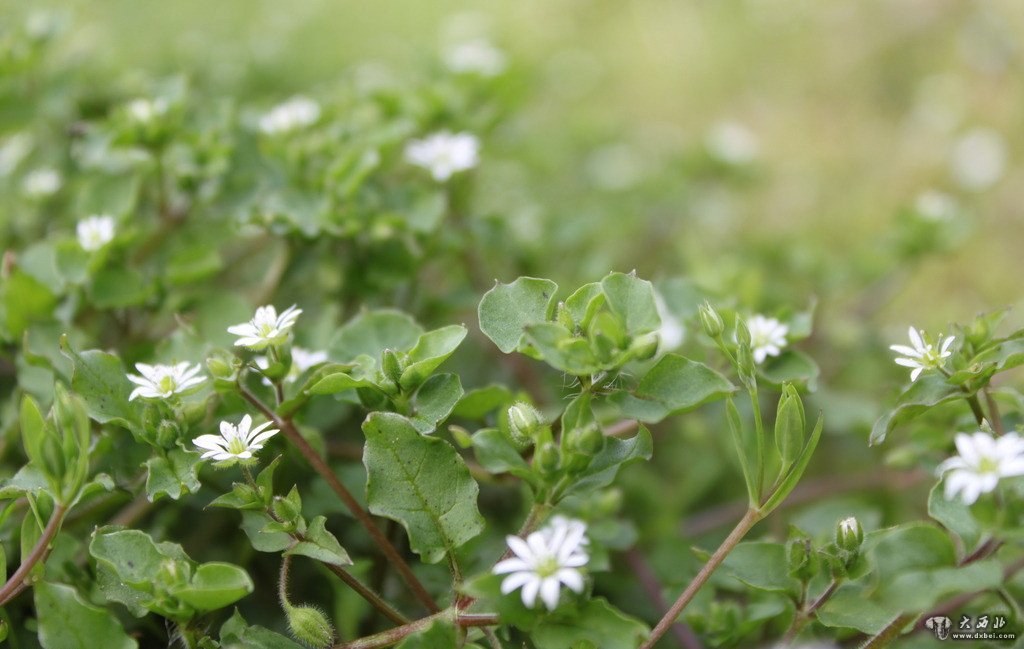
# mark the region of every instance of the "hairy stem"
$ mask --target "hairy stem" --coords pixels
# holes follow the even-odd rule
[[[432,613],[438,611],[439,607],[391,542],[387,538],[373,520],[369,513],[361,507],[350,491],[345,487],[322,458],[302,436],[290,419],[280,417],[243,385],[239,382],[238,386],[241,395],[277,426],[301,453],[314,470],[324,479],[339,498],[370,535],[376,545],[398,571],[413,593]]]
[[[651,649],[668,631],[685,608],[708,580],[711,575],[740,541],[761,518],[761,512],[754,508],[749,508],[745,514],[703,567],[661,619],[652,632],[649,638],[638,649]]]
[[[408,636],[423,630],[430,626],[436,620],[449,620],[461,628],[494,626],[498,624],[498,616],[494,614],[470,614],[460,613],[453,607],[402,626],[373,635],[336,645],[332,649],[379,649],[396,644]]]
[[[797,613],[790,627],[784,636],[783,645],[787,645],[794,640],[802,629],[813,617],[816,611],[829,600],[839,587],[841,581],[834,578],[824,592],[805,609]]]
[[[48,522],[35,546],[19,567],[0,590],[0,606],[6,605],[8,601],[24,589],[23,582],[35,565],[41,561],[48,551],[48,547],[58,532],[67,509],[64,504],[56,504]]]

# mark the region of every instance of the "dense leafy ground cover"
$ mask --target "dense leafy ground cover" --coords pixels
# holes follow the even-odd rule
[[[476,13],[412,2],[401,11],[320,3],[182,3],[169,9],[127,2],[73,3],[62,10],[4,7],[0,36],[0,434],[0,633],[12,648],[244,647],[634,649],[638,647],[933,646],[947,633],[984,633],[959,646],[1024,647],[1024,451],[1018,369],[1024,360],[1016,261],[1019,245],[1020,20],[1009,3],[806,5],[762,1],[718,3],[523,3]]]

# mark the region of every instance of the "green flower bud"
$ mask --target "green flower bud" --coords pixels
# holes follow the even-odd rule
[[[725,325],[721,316],[718,312],[709,302],[705,301],[700,307],[699,314],[701,325],[706,335],[714,339],[718,339],[724,331]]]
[[[157,446],[161,448],[169,449],[173,447],[180,436],[180,429],[178,425],[175,421],[165,419],[160,422],[157,428],[155,441]]]
[[[558,447],[554,442],[547,442],[537,449],[533,462],[538,468],[542,475],[550,476],[557,472],[560,464],[560,455]]]
[[[574,450],[588,457],[592,457],[603,448],[604,442],[604,435],[599,429],[592,425],[580,430],[574,431],[570,438],[570,447]]]
[[[741,343],[737,349],[736,359],[737,365],[737,369],[741,382],[748,387],[754,384],[756,380],[756,365],[750,348],[748,344]]]
[[[745,346],[749,347],[751,343],[751,334],[744,320],[738,316],[736,317],[735,334],[736,342],[741,346]]]
[[[382,355],[382,370],[385,376],[398,385],[402,375],[402,364],[397,354],[392,349],[385,349]]]
[[[518,438],[516,442],[524,442],[532,438],[538,429],[544,422],[541,414],[530,404],[523,402],[518,402],[509,408],[508,412],[508,416],[510,431],[514,437]]]
[[[229,381],[234,380],[236,372],[235,369],[230,362],[218,356],[211,356],[206,360],[206,364],[212,376],[216,379],[227,380]]]
[[[286,497],[275,497],[272,506],[273,511],[278,518],[287,523],[291,523],[301,518],[301,500],[295,486]]]
[[[334,637],[334,630],[332,625],[321,611],[311,606],[293,606],[286,603],[285,610],[288,620],[289,627],[294,637],[303,643],[316,649],[324,649],[332,644]]]
[[[783,461],[784,471],[796,461],[803,449],[805,438],[805,413],[801,398],[796,388],[791,384],[786,384],[780,397],[775,424],[775,441]]]
[[[800,537],[792,540],[789,545],[788,550],[789,573],[804,582],[814,576],[815,568],[813,557],[813,551],[811,539],[806,537]]]
[[[860,523],[855,517],[849,517],[840,521],[837,525],[835,533],[835,540],[837,547],[855,556],[859,551],[864,539],[864,533]]]
[[[657,332],[653,332],[648,334],[635,338],[630,345],[630,350],[634,352],[635,357],[639,360],[647,360],[654,356],[658,349],[659,344],[659,340]]]

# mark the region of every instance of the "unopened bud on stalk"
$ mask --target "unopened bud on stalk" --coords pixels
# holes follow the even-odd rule
[[[537,466],[542,474],[547,475],[551,475],[558,471],[560,460],[560,456],[558,446],[553,442],[548,442],[539,447],[534,457],[534,462]]]
[[[525,442],[532,438],[534,434],[543,423],[542,415],[530,404],[523,402],[517,402],[508,409],[508,418],[511,432],[518,442]]]
[[[401,362],[396,353],[390,349],[385,349],[382,356],[382,369],[386,377],[397,384],[401,380],[402,371]]]
[[[706,335],[714,339],[718,339],[724,331],[724,322],[721,316],[718,312],[709,302],[705,301],[700,307],[699,314],[701,325]]]
[[[836,545],[841,549],[855,556],[859,551],[864,539],[864,533],[860,523],[855,517],[847,517],[837,524],[835,536]]]
[[[736,342],[741,346],[750,346],[752,338],[748,327],[743,319],[738,316],[736,318],[735,334]]]
[[[288,620],[289,627],[293,635],[303,643],[315,649],[324,649],[332,644],[334,637],[334,631],[333,627],[324,614],[315,607],[307,606],[293,606],[286,603],[285,610]]]

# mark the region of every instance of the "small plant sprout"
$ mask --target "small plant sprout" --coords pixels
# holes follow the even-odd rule
[[[79,244],[85,251],[92,252],[98,251],[111,241],[115,235],[115,222],[113,217],[108,215],[94,215],[77,222],[76,233]]]
[[[750,333],[750,347],[756,364],[762,364],[768,356],[778,356],[787,344],[786,337],[789,331],[789,327],[778,320],[758,314],[751,317],[746,323]]]
[[[911,368],[911,382],[915,381],[925,369],[941,369],[952,352],[950,348],[955,340],[954,336],[945,337],[940,335],[934,345],[928,343],[925,333],[911,326],[908,330],[909,338],[912,346],[900,345],[891,345],[889,349],[903,355],[894,360],[899,365]]]
[[[321,107],[316,101],[302,96],[296,96],[281,104],[277,105],[259,119],[258,126],[260,131],[268,135],[279,135],[295,131],[313,125],[319,120],[321,113]]]
[[[1000,479],[1024,475],[1024,439],[1014,432],[995,438],[988,432],[980,430],[970,434],[957,434],[955,441],[958,454],[941,463],[937,469],[937,474],[945,476],[945,498],[951,500],[958,495],[965,504],[970,505],[976,502],[981,494],[992,492],[997,486]]]
[[[252,419],[247,413],[237,425],[224,421],[220,422],[220,435],[206,434],[194,439],[193,443],[199,448],[205,451],[202,455],[202,459],[211,459],[223,463],[233,463],[237,461],[247,462],[253,460],[255,453],[263,448],[265,442],[278,433],[279,429],[268,429],[272,422],[266,422],[252,429]]]
[[[493,567],[494,574],[507,574],[501,585],[501,592],[506,595],[520,588],[523,604],[531,608],[536,606],[538,595],[548,610],[554,610],[559,604],[561,586],[565,585],[578,594],[585,588],[581,569],[590,560],[585,548],[588,542],[586,535],[586,525],[580,521],[556,516],[547,526],[528,535],[525,540],[511,535],[507,537],[508,547],[515,556],[500,562]]]
[[[276,347],[287,341],[291,330],[302,310],[293,305],[278,315],[274,305],[258,307],[251,321],[228,327],[227,331],[239,337],[235,342],[235,346],[244,346],[253,350],[261,350],[271,346]]]
[[[474,135],[467,133],[438,132],[423,139],[410,141],[405,148],[405,160],[411,164],[427,169],[436,181],[445,182],[455,173],[471,169],[477,166],[479,159],[479,141]]]
[[[127,374],[128,379],[137,386],[129,396],[129,401],[141,397],[145,399],[168,399],[174,396],[183,394],[202,383],[206,377],[198,375],[202,367],[198,364],[192,365],[186,361],[172,365],[150,365],[138,362],[135,367],[141,375]]]

